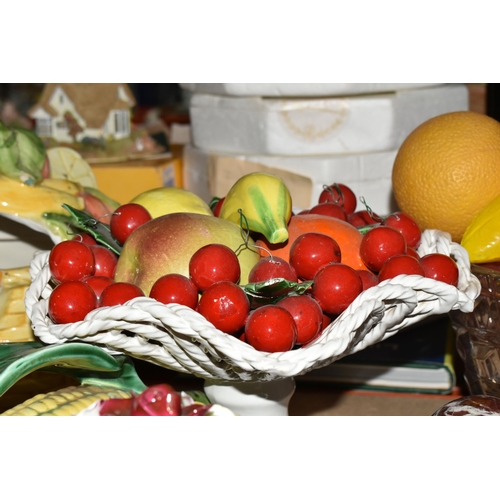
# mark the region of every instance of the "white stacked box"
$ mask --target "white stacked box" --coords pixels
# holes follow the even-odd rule
[[[398,90],[437,86],[442,84],[436,83],[180,83],[179,85],[186,90],[195,93],[210,94],[246,97],[250,96],[269,97],[279,97],[283,96],[292,97],[298,96],[303,97],[333,96],[367,94],[386,92],[392,92]]]
[[[464,84],[456,84],[368,95],[336,97],[296,98],[232,97],[203,94],[193,94],[190,104],[192,141],[195,146],[203,150],[241,154],[284,155],[326,155],[380,151],[397,149],[408,134],[421,123],[432,117],[446,112],[466,109],[468,105],[468,91]]]
[[[465,84],[311,84],[306,88],[304,84],[181,84],[186,88],[197,91],[220,91],[226,95],[193,93],[190,102],[192,145],[186,148],[184,162],[184,186],[208,200],[213,196],[222,196],[221,192],[215,192],[227,183],[210,177],[231,174],[227,168],[220,168],[221,163],[227,166],[231,158],[239,174],[262,165],[299,175],[309,180],[310,189],[307,207],[317,202],[321,186],[335,182],[345,183],[352,187],[358,196],[364,196],[371,209],[387,214],[395,208],[392,193],[391,177],[393,162],[399,147],[410,132],[423,122],[440,114],[468,109],[468,91]],[[284,94],[288,96],[280,99],[264,96]],[[294,188],[304,187],[307,183],[299,182]],[[263,96],[253,96],[258,89]],[[251,96],[234,96],[245,92]],[[290,97],[300,91],[301,97]],[[302,195],[300,208],[305,208]]]
[[[223,197],[234,182],[248,171],[264,171],[275,174],[283,178],[290,190],[295,209],[305,209],[315,204],[325,184],[342,183],[347,185],[359,196],[363,196],[368,204],[376,213],[383,214],[389,213],[397,208],[390,189],[391,181],[391,171],[387,166],[393,164],[397,151],[395,150],[357,155],[307,156],[279,156],[237,155],[212,153],[187,145],[184,150],[184,183],[191,190],[204,199],[209,201],[213,196]]]

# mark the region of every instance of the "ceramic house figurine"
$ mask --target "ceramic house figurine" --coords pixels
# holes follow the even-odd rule
[[[52,139],[59,143],[73,143],[88,140],[93,141],[103,139],[123,139],[129,137],[131,132],[131,108],[137,103],[127,84],[119,83],[46,83],[39,100],[28,112],[29,117],[36,121],[36,134],[43,139]]]

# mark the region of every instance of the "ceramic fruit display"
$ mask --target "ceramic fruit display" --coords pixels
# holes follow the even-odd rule
[[[288,402],[294,390],[294,377],[323,366],[385,338],[430,315],[446,313],[452,309],[471,310],[479,289],[464,249],[441,230],[426,230],[415,240],[411,218],[396,214],[390,219],[371,213],[374,224],[360,227],[333,216],[314,213],[293,214],[291,195],[281,178],[256,171],[238,181],[220,203],[218,215],[181,211],[151,217],[135,228],[122,244],[114,237],[112,226],[97,221],[81,210],[65,205],[75,232],[87,233],[118,256],[112,284],[107,289],[121,288],[112,301],[102,302],[107,288],[97,292],[85,282],[95,275],[90,254],[80,262],[85,277],[62,279],[53,263],[58,248],[34,256],[30,269],[33,281],[26,295],[26,309],[38,338],[47,345],[79,341],[102,346],[110,354],[124,354],[181,372],[190,373],[205,380],[205,390],[211,401],[241,414],[286,414]],[[441,254],[456,274],[431,276],[421,263],[427,254]],[[263,260],[280,262],[289,274],[274,271],[256,282],[257,266]],[[71,274],[76,269],[61,258],[60,264]],[[78,317],[64,315],[64,302]],[[381,275],[383,265],[393,259],[393,266]],[[388,225],[394,217],[401,223],[397,229]],[[362,273],[367,273],[375,280],[370,287]],[[299,321],[305,310],[311,325]],[[324,187],[326,191],[341,189],[336,185]],[[74,254],[61,252],[72,263]],[[344,197],[340,195],[338,203],[343,210]],[[170,188],[163,188],[164,197],[168,197]],[[177,285],[168,289],[169,280]],[[372,239],[383,243],[374,246]],[[83,290],[76,294],[72,287]]]
[[[212,403],[218,403],[240,414],[285,414],[294,388],[294,377],[326,365],[384,339],[425,318],[457,310],[471,312],[481,287],[471,271],[468,252],[442,228],[421,230],[410,213],[400,211],[383,217],[373,213],[362,197],[364,207],[357,207],[356,194],[345,184],[326,185],[316,206],[295,215],[292,211],[293,201],[285,183],[277,176],[254,171],[240,178],[222,199],[208,205],[191,192],[167,187],[140,195],[124,207],[116,206],[110,212],[117,222],[100,217],[75,200],[60,203],[66,236],[51,251],[35,254],[30,266],[31,284],[26,293],[26,311],[37,339],[47,346],[90,344],[113,356],[125,355],[205,379],[205,390]],[[97,246],[116,255],[116,263],[105,265]],[[150,215],[139,220],[137,206],[147,210]],[[261,270],[263,261],[274,268]]]

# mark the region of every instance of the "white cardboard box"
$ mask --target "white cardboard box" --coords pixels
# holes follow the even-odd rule
[[[268,156],[249,156],[211,153],[188,145],[184,147],[183,168],[183,184],[185,188],[195,193],[208,202],[214,197],[224,197],[229,189],[241,176],[254,171],[263,171],[276,174],[284,180],[290,190],[295,210],[309,208],[316,204],[324,184],[342,183],[348,185],[358,197],[363,196],[367,204],[378,214],[385,215],[398,209],[392,193],[392,167],[398,150],[373,153],[329,156],[290,157]],[[366,208],[358,200],[358,209]]]
[[[249,155],[321,155],[354,154],[396,150],[412,130],[425,121],[440,114],[468,109],[468,91],[465,84],[444,84],[439,86],[377,94],[344,97],[296,99],[291,98],[231,97],[202,94],[193,94],[190,103],[191,132],[193,145],[204,151]]]
[[[403,89],[411,89],[441,85],[441,83],[180,83],[181,88],[196,93],[201,93],[231,96],[251,96],[274,97],[290,96],[294,97],[329,96],[351,95],[386,92],[390,92]]]

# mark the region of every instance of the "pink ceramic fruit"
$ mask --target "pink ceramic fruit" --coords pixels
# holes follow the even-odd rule
[[[154,219],[136,229],[127,240],[120,255],[116,269],[115,276],[115,281],[128,281],[137,285],[148,295],[154,282],[165,274],[176,273],[189,277],[189,263],[191,258],[196,251],[207,244],[218,243],[226,245],[236,252],[241,268],[240,286],[248,283],[248,274],[250,270],[260,257],[255,248],[254,241],[249,238],[247,247],[240,227],[233,223],[217,217],[192,213],[171,213]]]

